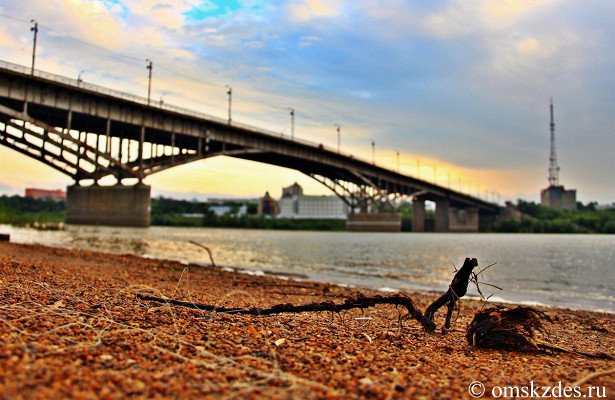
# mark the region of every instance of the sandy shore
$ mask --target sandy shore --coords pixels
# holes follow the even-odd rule
[[[477,349],[467,345],[464,330],[482,303],[462,299],[462,309],[451,333],[427,333],[413,320],[400,321],[403,310],[385,304],[361,312],[288,314],[263,317],[219,314],[141,301],[135,297],[139,293],[228,307],[269,306],[281,303],[298,304],[325,301],[343,302],[347,295],[376,292],[228,272],[219,269],[134,257],[0,242],[0,397],[9,399],[106,398],[256,398],[365,398],[382,399],[409,398],[471,398],[468,387],[477,380],[485,386],[485,398],[506,397],[514,387],[535,394],[543,395],[543,387],[559,387],[563,399],[566,387],[595,372],[613,370],[615,362],[571,354],[531,351]],[[553,318],[548,339],[554,345],[586,352],[615,354],[615,315],[559,309],[541,309]],[[568,393],[597,398],[615,396],[615,374],[595,378]],[[423,310],[434,298],[420,294],[409,294]],[[443,309],[436,315],[436,323],[443,325]]]

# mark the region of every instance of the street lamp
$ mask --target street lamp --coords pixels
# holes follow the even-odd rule
[[[400,171],[400,152],[398,151],[396,151],[397,163],[397,172],[399,175]]]
[[[289,111],[290,109],[291,123],[291,141],[294,137],[294,122],[295,112],[294,108],[288,107]]]
[[[375,165],[375,141],[373,139],[369,139],[371,143],[372,151],[372,164]]]
[[[32,58],[32,62],[31,75],[34,75],[35,63],[36,48],[37,40],[38,27],[38,23],[35,19],[31,19],[30,23],[34,23],[30,30],[34,32],[33,37],[33,45]]]
[[[337,135],[337,145],[338,153],[340,153],[341,141],[341,126],[337,124],[333,125],[336,127]]]
[[[149,63],[148,64],[145,68],[149,70],[148,85],[148,93],[147,102],[148,106],[150,105],[151,97],[151,83],[152,79],[153,63],[150,59],[146,59],[145,61]]]
[[[231,122],[231,113],[232,95],[232,89],[230,86],[226,85],[224,86],[229,89],[227,90],[228,100],[228,124],[232,123]]]
[[[83,81],[82,76],[83,72],[84,73],[83,69],[78,75],[77,81],[77,85],[80,86]]]

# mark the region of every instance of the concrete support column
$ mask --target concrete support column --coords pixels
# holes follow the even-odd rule
[[[425,201],[423,200],[417,199],[412,201],[412,232],[425,232],[425,219],[426,215],[425,210]]]
[[[477,207],[470,207],[460,208],[450,207],[449,218],[449,232],[479,232],[479,216]]]
[[[67,187],[66,208],[66,224],[72,224],[118,226],[148,227],[150,223],[150,198],[151,186],[139,184],[134,186],[100,186],[96,185],[85,187],[75,185]]]
[[[449,199],[436,200],[435,219],[435,232],[449,232]]]

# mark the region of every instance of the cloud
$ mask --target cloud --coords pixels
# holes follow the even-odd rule
[[[430,14],[425,19],[422,25],[426,33],[437,38],[453,38],[462,35],[467,35],[475,32],[478,28],[476,22],[480,22],[478,18],[478,11],[476,2],[469,1],[457,0],[449,3],[446,8]]]
[[[478,11],[483,21],[492,29],[505,29],[519,20],[525,17],[529,14],[537,11],[544,6],[554,1],[552,0],[487,0],[482,2]]]
[[[316,18],[331,17],[337,17],[341,14],[338,9],[340,5],[340,0],[328,0],[325,5],[324,0],[296,0],[288,6],[290,20],[306,23]]]
[[[452,0],[447,2],[446,6],[427,15],[423,23],[425,32],[439,38],[453,38],[473,34],[483,34],[487,32],[495,32],[507,30],[513,25],[526,18],[530,15],[538,11],[552,0],[461,0]]]
[[[535,38],[528,38],[528,39],[517,41],[516,46],[517,50],[521,53],[535,53],[540,50],[540,42]]]
[[[558,127],[558,147],[565,176],[580,182],[597,181],[594,187],[614,188],[613,177],[605,172],[615,168],[607,151],[613,142],[612,94],[615,90],[615,69],[612,53],[614,3],[601,0],[571,1],[446,0],[435,2],[387,1],[386,6],[370,0],[270,0],[96,0],[92,1],[52,0],[5,0],[0,7],[4,15],[27,16],[19,21],[3,18],[1,57],[29,66],[32,44],[29,17],[36,17],[41,25],[37,64],[42,69],[74,77],[81,71],[85,80],[144,96],[147,86],[146,57],[154,61],[153,96],[156,100],[165,92],[164,102],[192,108],[225,118],[228,100],[224,85],[233,86],[233,120],[289,133],[288,105],[297,109],[297,136],[336,146],[333,123],[342,125],[342,149],[370,159],[367,137],[377,139],[379,154],[411,153],[446,161],[477,176],[479,170],[495,171],[479,179],[493,181],[500,171],[514,171],[521,179],[502,172],[502,176],[528,193],[526,182],[533,183],[537,173],[541,189],[548,150],[548,98],[555,96]]]
[[[321,38],[315,35],[311,35],[309,36],[303,36],[299,38],[299,46],[301,47],[305,47],[313,45],[316,42],[321,40]]]

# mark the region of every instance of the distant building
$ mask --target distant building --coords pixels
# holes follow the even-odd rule
[[[315,218],[338,219],[346,219],[349,211],[348,205],[342,201],[338,196],[319,196],[295,195],[291,197],[282,197],[279,202],[280,210],[278,217],[283,218]]]
[[[345,219],[349,211],[349,207],[338,196],[313,196],[303,195],[303,190],[301,186],[296,183],[282,190],[282,197],[279,202],[279,217],[284,218],[322,218]]]
[[[42,199],[65,200],[66,198],[66,193],[61,190],[49,190],[33,188],[25,188],[25,197],[28,197],[36,199]]]
[[[256,198],[208,198],[206,203],[212,204],[216,204],[221,205],[230,203],[234,204],[247,203],[256,202],[260,199]]]
[[[553,185],[541,191],[541,205],[567,210],[577,210],[576,190],[567,190],[562,186],[557,186]]]
[[[301,186],[297,183],[295,182],[294,184],[288,187],[282,189],[282,197],[290,197],[299,195],[303,195],[303,190]]]
[[[270,196],[269,192],[266,192],[264,196],[259,199],[258,210],[258,215],[277,215],[279,212],[279,207],[277,202]]]

